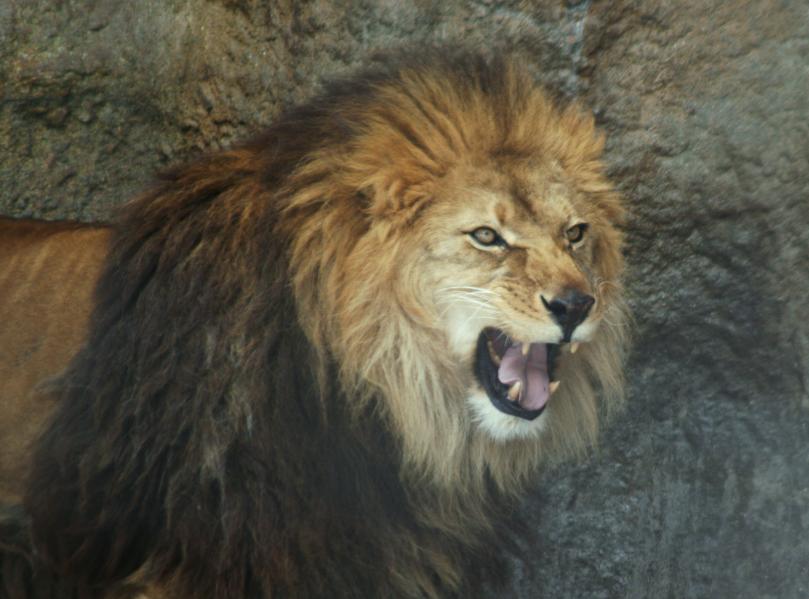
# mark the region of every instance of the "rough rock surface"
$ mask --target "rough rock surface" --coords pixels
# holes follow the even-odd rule
[[[372,50],[409,43],[461,40],[474,44],[505,44],[521,53],[543,81],[561,95],[582,97],[609,133],[607,160],[632,209],[628,227],[631,299],[636,319],[636,348],[629,366],[630,409],[612,422],[598,451],[583,464],[562,466],[542,478],[520,517],[539,535],[520,552],[508,598],[799,598],[809,596],[809,8],[804,0],[678,0],[526,1],[488,0],[430,2],[294,0],[145,0],[135,3],[118,0],[3,0],[0,4],[0,213],[95,220],[143,187],[155,170],[206,149],[224,146],[267,123],[285,106],[311,95],[319,80],[362,63]]]

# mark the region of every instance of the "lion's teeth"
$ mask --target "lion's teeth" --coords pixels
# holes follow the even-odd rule
[[[521,348],[522,354],[523,356],[527,356],[530,350],[530,343],[523,343]]]
[[[570,353],[576,353],[576,352],[579,348],[579,342],[574,342],[570,344]]]
[[[516,401],[519,397],[522,385],[522,381],[516,381],[509,389],[508,394],[508,398],[512,401]]]
[[[490,357],[496,366],[499,366],[501,362],[501,359],[494,348],[493,344],[490,340],[486,342]]]
[[[549,385],[549,392],[550,394],[554,394],[558,389],[560,385],[560,381],[551,381]]]

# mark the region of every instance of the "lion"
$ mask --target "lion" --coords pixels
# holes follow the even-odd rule
[[[285,114],[261,136],[169,171],[141,196],[123,207],[111,227],[3,223],[0,306],[13,306],[8,320],[18,323],[0,337],[15,363],[3,365],[3,453],[17,462],[3,465],[5,501],[24,496],[0,527],[17,535],[0,541],[4,568],[47,575],[78,596],[232,597],[470,597],[506,578],[509,551],[520,528],[510,515],[543,464],[580,453],[595,441],[600,418],[621,404],[627,315],[622,288],[622,202],[602,164],[604,137],[581,107],[554,102],[514,59],[463,52],[424,51],[411,57],[388,58],[355,76],[333,82],[314,100]],[[25,423],[26,405],[38,415]]]

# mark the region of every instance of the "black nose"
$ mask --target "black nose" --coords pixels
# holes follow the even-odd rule
[[[558,296],[548,301],[544,296],[540,296],[543,304],[547,310],[551,313],[552,317],[562,328],[564,341],[569,341],[575,328],[585,320],[595,302],[595,298],[591,296],[572,289],[568,289]]]

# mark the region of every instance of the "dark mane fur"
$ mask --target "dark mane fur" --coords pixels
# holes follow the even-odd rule
[[[401,448],[382,412],[371,402],[360,415],[346,408],[334,363],[326,363],[325,388],[313,374],[318,355],[302,331],[289,283],[288,236],[278,225],[288,176],[318,146],[349,142],[358,124],[344,119],[339,107],[368,101],[377,83],[397,74],[400,63],[334,85],[315,101],[286,115],[261,136],[230,151],[213,155],[166,173],[147,194],[125,207],[117,221],[114,246],[99,286],[89,341],[64,378],[59,410],[40,442],[25,502],[39,559],[69,580],[76,594],[91,597],[129,581],[164,584],[180,596],[211,599],[231,597],[387,597],[425,594],[469,596],[477,592],[482,578],[503,576],[501,548],[506,538],[482,537],[475,543],[425,525],[411,506],[435,501],[429,485],[400,480]],[[497,86],[496,68],[479,59],[440,58],[448,72],[472,74],[487,85]],[[445,580],[444,563],[470,575],[462,581]]]

